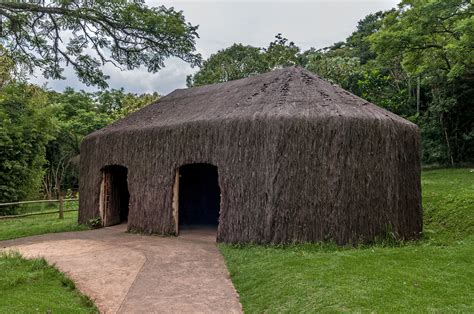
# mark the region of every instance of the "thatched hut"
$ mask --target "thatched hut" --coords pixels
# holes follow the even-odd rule
[[[420,185],[420,135],[416,125],[396,115],[365,101],[303,69],[291,67],[240,80],[200,87],[177,90],[137,112],[88,136],[81,145],[81,171],[79,221],[84,223],[99,216],[104,227],[127,220],[129,230],[166,235],[177,235],[182,227],[189,225],[211,224],[217,226],[217,241],[232,243],[269,243],[308,242],[331,240],[341,244],[373,240],[390,232],[406,239],[416,238],[422,228]]]

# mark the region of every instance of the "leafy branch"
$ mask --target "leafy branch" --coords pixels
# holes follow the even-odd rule
[[[0,1],[1,28],[0,42],[9,52],[16,64],[26,66],[30,72],[39,67],[46,78],[63,79],[64,65],[72,67],[81,81],[88,85],[96,85],[102,88],[107,87],[107,77],[101,69],[108,62],[121,69],[125,68],[129,70],[144,66],[151,72],[158,72],[164,65],[164,60],[170,57],[176,57],[189,63],[193,66],[201,64],[201,55],[195,52],[195,41],[198,36],[196,27],[186,22],[183,13],[163,6],[148,8],[142,0],[128,1],[112,1],[100,0],[96,1],[78,0],[54,0],[43,3]]]

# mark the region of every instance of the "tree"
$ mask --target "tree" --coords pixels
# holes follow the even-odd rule
[[[235,44],[230,47],[219,51],[215,54],[211,55],[206,61],[204,61],[198,72],[192,76],[188,76],[187,81],[187,86],[199,86],[209,84],[229,81],[247,77],[269,71],[269,66],[262,49],[250,46],[245,46],[241,44]]]
[[[47,163],[45,167],[45,175],[43,179],[43,185],[46,197],[51,199],[54,195],[58,196],[65,187],[74,188],[78,182],[77,160],[80,153],[80,145],[84,137],[92,132],[97,130],[130,113],[139,109],[160,97],[156,94],[147,94],[137,95],[114,89],[102,91],[95,93],[89,93],[82,91],[76,91],[68,87],[63,93],[49,92],[48,102],[57,127],[53,137],[46,146],[46,155]]]
[[[195,52],[195,40],[198,36],[196,27],[186,22],[182,12],[162,6],[155,8],[150,8],[145,5],[143,0],[122,1],[92,0],[51,0],[34,2],[8,1],[0,1],[0,12],[1,24],[0,41],[9,52],[15,64],[26,67],[30,71],[38,67],[46,78],[63,79],[64,64],[72,66],[79,79],[87,85],[96,85],[103,88],[107,87],[106,79],[108,78],[102,71],[101,66],[107,63],[111,63],[120,68],[124,67],[129,70],[144,66],[151,72],[155,72],[162,68],[166,58],[173,56],[195,65],[200,64],[201,56]]]
[[[72,88],[68,88],[62,93],[49,92],[49,101],[51,109],[51,113],[56,122],[56,129],[53,138],[46,144],[46,155],[47,163],[45,166],[45,175],[43,179],[43,186],[47,197],[50,198],[55,195],[59,197],[63,184],[72,187],[77,184],[78,176],[77,168],[71,167],[71,161],[80,154],[80,145],[84,137],[90,133],[103,127],[114,121],[114,114],[110,112],[101,112],[100,107],[95,100],[93,94],[82,91],[76,92]]]
[[[353,91],[356,90],[357,79],[361,71],[359,58],[351,57],[331,56],[330,54],[317,52],[308,56],[308,60],[306,67],[308,70],[318,74],[326,79],[338,84],[345,89]]]
[[[265,58],[269,68],[272,69],[289,66],[298,65],[300,61],[299,56],[300,48],[295,45],[291,40],[289,43],[288,39],[283,37],[281,33],[278,33],[275,37],[274,41],[270,43],[268,47],[264,49],[265,53]]]
[[[55,128],[51,113],[51,108],[47,106],[47,95],[42,89],[36,86],[20,82],[11,82],[0,89],[0,145],[0,202],[13,202],[37,196],[40,191],[41,183],[44,171],[43,166],[45,162],[45,147],[49,140],[53,138]]]
[[[0,45],[0,89],[2,88],[10,82],[12,81],[13,77],[13,73],[15,68],[15,64],[11,57],[8,55],[8,51]]]
[[[371,49],[371,43],[369,39],[370,36],[378,31],[382,25],[383,18],[388,12],[381,11],[368,15],[358,22],[356,31],[351,34],[346,40],[348,49],[350,49],[352,56],[359,58],[361,64],[365,64],[370,60],[375,59],[376,55],[373,49]]]
[[[121,89],[104,90],[96,93],[93,96],[96,101],[99,112],[109,114],[115,119],[121,118],[133,112],[138,110],[151,103],[157,101],[161,96],[157,93],[149,94],[145,93],[139,95],[131,93],[126,93],[122,87]]]
[[[379,31],[369,36],[379,64],[388,64],[399,63],[408,76],[417,79],[421,85],[422,110],[419,122],[422,128],[424,145],[424,159],[431,162],[450,163],[473,160],[474,150],[468,147],[474,147],[474,106],[473,102],[474,78],[474,56],[472,52],[474,39],[474,13],[471,0],[405,0],[400,3],[398,9],[386,15]]]
[[[433,1],[421,0],[404,0],[399,5],[399,9],[387,14],[383,21],[382,28],[371,36],[371,40],[374,50],[380,54],[379,58],[380,62],[399,58],[404,69],[411,75],[442,75],[450,79],[464,75],[474,62],[472,51],[474,39],[474,13],[471,1],[467,0],[437,0]]]
[[[190,87],[229,81],[243,78],[267,72],[276,68],[300,64],[303,59],[299,54],[300,50],[293,42],[290,42],[280,34],[277,34],[274,41],[270,43],[267,48],[260,48],[247,45],[235,44],[212,55],[203,63],[198,72],[187,77],[187,86]]]

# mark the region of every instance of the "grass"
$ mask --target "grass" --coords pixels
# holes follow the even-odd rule
[[[240,246],[220,245],[220,249],[225,258],[234,284],[240,296],[244,311],[251,313],[258,312],[409,312],[474,312],[474,172],[469,169],[443,169],[424,171],[422,177],[425,232],[422,240],[416,242],[368,246],[356,248],[343,248],[327,244],[310,244],[281,247],[263,246]]]
[[[49,214],[25,217],[21,218],[6,219],[0,220],[0,241],[3,240],[11,239],[28,236],[50,233],[84,230],[88,229],[88,226],[77,224],[77,212],[65,212],[62,220],[58,219],[58,214]]]
[[[77,291],[73,282],[55,268],[51,266],[43,259],[34,259],[28,260],[24,259],[17,253],[0,253],[0,313],[98,313],[98,311],[92,302],[88,298]]]
[[[474,235],[474,169],[465,168],[463,169],[447,169],[424,171],[422,174],[422,189],[424,217],[424,233],[426,238],[441,244],[449,244],[455,241],[461,241],[466,237]]]

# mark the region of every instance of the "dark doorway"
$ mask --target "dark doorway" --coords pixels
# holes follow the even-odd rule
[[[194,164],[185,165],[179,168],[179,220],[180,227],[205,226],[210,226],[217,227],[219,222],[220,200],[220,190],[218,182],[218,172],[217,167],[207,164],[198,163]]]
[[[127,175],[128,171],[126,167],[114,165],[112,166],[107,166],[103,168],[103,177],[101,189],[101,216],[104,226],[109,226],[119,224],[128,221],[129,205],[129,195],[127,179]]]

